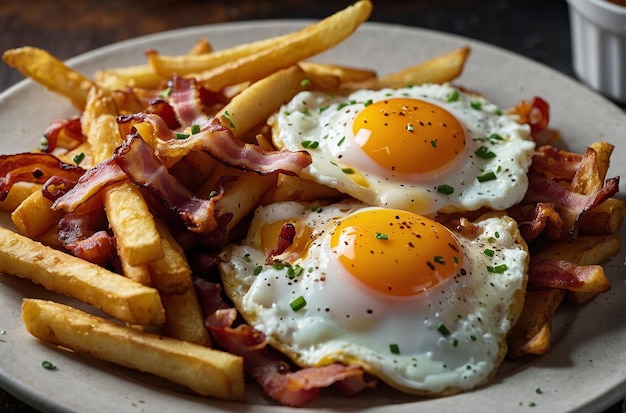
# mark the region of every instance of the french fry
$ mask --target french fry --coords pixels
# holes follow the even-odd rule
[[[175,338],[184,341],[210,347],[210,340],[208,332],[204,324],[204,317],[195,292],[191,284],[184,294],[161,294],[161,298],[166,312],[166,322],[163,329],[163,333],[169,337]]]
[[[272,194],[268,194],[269,198],[268,202],[293,201],[312,201],[337,198],[346,196],[337,190],[310,180],[305,179],[298,177],[281,174],[279,174],[276,185]]]
[[[30,238],[35,239],[57,224],[59,220],[63,217],[64,211],[54,211],[50,209],[52,201],[44,197],[42,191],[35,191],[28,196],[11,214],[11,219],[19,233]]]
[[[610,234],[618,234],[621,230],[625,215],[626,210],[624,201],[616,198],[610,198],[582,216],[579,222],[579,233],[584,234],[597,234],[601,235]]]
[[[0,272],[24,278],[41,285],[45,288],[90,304],[119,319],[129,323],[142,324],[162,324],[165,320],[164,310],[157,290],[144,286],[96,265],[44,245],[6,229],[0,227]]]
[[[22,305],[22,317],[27,330],[38,339],[56,345],[109,362],[152,374],[187,387],[199,394],[227,400],[241,400],[244,396],[243,358],[195,344],[156,335],[121,325],[62,304],[37,299],[24,299]]]
[[[125,256],[130,265],[146,264],[163,257],[163,252],[160,237],[155,225],[154,219],[139,189],[130,183],[124,183],[104,189],[104,198],[105,208],[110,225],[116,237],[120,253]]]
[[[565,290],[557,289],[546,289],[548,290],[528,291],[526,295],[522,314],[507,340],[509,348],[507,355],[511,358],[515,358],[530,354],[541,355],[549,353],[552,347],[551,342],[551,334],[552,316],[565,297]]]
[[[461,47],[453,51],[428,60],[411,67],[381,77],[378,83],[378,88],[400,88],[409,85],[417,85],[427,83],[443,83],[452,81],[461,74],[470,52],[469,47]]]
[[[156,226],[160,237],[163,254],[162,258],[152,261],[148,263],[151,275],[152,283],[161,293],[172,294],[185,294],[191,287],[191,270],[185,257],[183,249],[179,245],[163,223],[157,222]]]
[[[253,84],[237,95],[216,115],[223,125],[231,129],[236,137],[241,138],[256,126],[266,121],[269,116],[299,92],[304,90],[303,82],[306,78],[306,73],[297,65],[276,72]]]
[[[234,168],[229,167],[222,164],[218,166],[212,175],[202,188],[198,191],[197,196],[201,198],[208,198],[210,193],[217,187],[219,179],[224,176],[235,176],[237,179],[225,184],[224,196],[216,203],[216,208],[218,216],[226,214],[231,214],[232,216],[226,227],[227,233],[255,208],[259,205],[259,202],[263,195],[275,185],[277,177],[274,175],[259,175],[254,172],[247,172]]]
[[[77,108],[81,109],[85,107],[89,90],[96,85],[93,81],[80,73],[70,68],[61,61],[46,51],[35,47],[20,47],[22,48],[11,49],[4,52],[3,57],[4,62],[20,71],[26,76],[39,83],[51,91],[67,97]]]
[[[352,5],[317,23],[308,26],[303,29],[273,43],[268,47],[234,61],[228,62],[209,70],[200,73],[196,76],[197,80],[211,90],[220,90],[227,86],[233,85],[247,81],[255,81],[263,78],[278,70],[294,65],[303,60],[327,50],[345,39],[359,27],[370,16],[372,5],[369,0],[361,0]]]
[[[16,182],[12,187],[5,199],[0,201],[0,210],[8,212],[12,212],[29,196],[34,192],[41,190],[41,185],[39,184],[24,182]]]
[[[298,64],[304,71],[307,79],[310,79],[313,85],[316,90],[335,91],[342,89],[344,85],[353,84],[366,84],[369,82],[377,82],[376,72],[371,70],[342,66],[308,62],[305,61]]]

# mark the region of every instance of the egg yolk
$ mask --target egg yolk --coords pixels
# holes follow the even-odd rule
[[[312,230],[308,225],[296,220],[282,220],[270,223],[262,226],[259,233],[259,238],[258,242],[263,253],[267,256],[274,250],[279,249],[281,254],[288,253],[293,259],[305,255],[311,238]],[[293,228],[288,240],[280,234],[283,233],[285,225],[291,225]],[[285,242],[284,248],[278,243]]]
[[[383,167],[396,172],[417,174],[422,173],[432,173],[452,165],[460,159],[466,144],[466,133],[460,122],[446,110],[439,106],[422,100],[407,98],[391,98],[370,104],[361,111],[353,123],[353,131],[357,143],[369,157]]]
[[[457,240],[449,230],[439,223],[414,213],[393,209],[367,209],[348,216],[340,222],[331,234],[331,248],[333,253],[352,276],[369,287],[387,295],[405,297],[419,294],[455,275],[462,265],[462,254]]]

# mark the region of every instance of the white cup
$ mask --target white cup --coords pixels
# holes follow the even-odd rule
[[[569,7],[571,30],[573,68],[580,80],[596,91],[614,100],[626,103],[626,0],[623,5],[614,3],[608,0],[567,0]]]

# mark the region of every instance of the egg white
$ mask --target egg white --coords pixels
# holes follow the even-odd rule
[[[454,232],[464,254],[463,269],[450,280],[417,296],[407,297],[391,297],[373,290],[354,279],[331,255],[329,242],[331,229],[343,217],[367,206],[358,202],[345,202],[320,208],[295,202],[284,202],[257,208],[247,237],[241,244],[229,247],[224,253],[220,269],[225,290],[247,322],[267,336],[269,343],[287,355],[300,366],[318,366],[336,362],[359,365],[391,386],[406,392],[423,395],[442,395],[468,390],[486,382],[492,377],[506,352],[506,335],[519,315],[525,291],[528,251],[513,219],[498,215],[485,216],[475,223],[479,228],[475,237],[464,237],[462,233]],[[258,247],[258,231],[262,225],[286,219],[298,220],[313,228],[312,243],[305,256],[290,264],[302,268],[296,277],[289,276],[288,267],[279,268],[265,263],[265,257]],[[289,304],[299,296],[305,297],[306,305],[296,312]],[[499,273],[490,272],[486,269],[506,262],[506,271]],[[398,346],[399,354],[392,353],[390,345]],[[446,335],[441,333],[442,324],[450,332]],[[493,250],[493,256],[485,255],[485,249]]]
[[[528,187],[527,173],[535,147],[528,125],[518,123],[513,116],[501,113],[497,106],[480,96],[463,92],[448,84],[427,84],[401,89],[359,90],[347,96],[334,96],[318,92],[302,91],[270,118],[269,123],[272,127],[272,138],[276,147],[292,150],[306,150],[312,155],[312,164],[302,171],[302,176],[334,188],[368,204],[406,210],[432,217],[438,212],[472,211],[485,207],[497,210],[503,210],[521,201]],[[402,174],[385,169],[372,160],[357,144],[351,128],[354,120],[367,104],[394,97],[407,97],[420,99],[436,104],[448,111],[462,123],[468,135],[466,150],[457,164],[447,170],[429,174]],[[485,160],[474,153],[482,146],[497,155]],[[480,183],[477,178],[489,172],[495,173],[496,179]],[[437,192],[441,185],[454,190],[451,194]],[[344,173],[349,169],[355,173]]]

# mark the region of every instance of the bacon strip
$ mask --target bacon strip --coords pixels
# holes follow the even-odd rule
[[[189,152],[201,150],[206,152],[214,158],[228,165],[248,171],[253,171],[263,175],[275,173],[283,173],[289,175],[298,175],[300,171],[311,163],[311,156],[305,151],[277,151],[264,149],[258,145],[248,144],[236,138],[229,129],[222,125],[218,119],[214,118],[201,127],[201,131],[184,139],[173,139],[159,140],[156,151],[159,158],[177,156],[182,156]]]
[[[522,236],[526,242],[530,242],[536,239],[546,228],[550,233],[559,234],[564,224],[563,220],[556,210],[554,205],[551,203],[546,203],[540,202],[535,205],[523,219],[517,219]]]
[[[75,186],[54,201],[51,207],[54,210],[64,210],[68,212],[72,212],[81,205],[97,194],[105,187],[117,183],[122,182],[128,179],[126,175],[112,159],[108,159],[97,165],[80,176]]]
[[[71,119],[60,119],[52,122],[44,132],[47,142],[46,152],[51,153],[56,149],[59,143],[59,139],[62,137],[66,137],[71,142],[67,142],[67,149],[73,149],[86,140],[82,133],[82,129],[80,121],[80,118],[73,118]]]
[[[296,231],[295,226],[291,223],[285,223],[281,228],[275,247],[272,249],[266,258],[266,263],[270,264],[274,262],[274,258],[282,253],[293,244],[294,239],[296,235]]]
[[[529,124],[531,128],[531,133],[535,134],[545,130],[548,126],[550,118],[550,108],[548,103],[542,98],[535,96],[530,102],[520,101],[517,106],[509,110],[509,113],[516,114],[520,117],[521,122]]]
[[[581,154],[558,149],[550,145],[547,145],[537,148],[536,153],[533,157],[530,169],[533,172],[538,173],[550,178],[571,181],[574,177],[579,169],[583,157]]]
[[[215,216],[215,204],[223,196],[223,189],[217,194],[209,199],[201,199],[196,197],[173,177],[155,155],[151,147],[134,131],[114,153],[114,160],[119,166],[130,178],[133,183],[146,189],[164,204],[169,210],[182,219],[189,230],[200,233],[207,233],[217,228],[217,222]]]
[[[174,76],[171,82],[171,92],[169,102],[175,112],[182,127],[186,127],[195,124],[205,124],[209,117],[202,111],[202,104],[199,91],[196,85],[195,79],[191,78],[186,78],[178,76]]]
[[[45,153],[19,153],[21,154],[4,155],[0,155],[0,200],[4,200],[7,196],[12,186],[17,182],[23,181],[44,184],[50,177],[55,176],[66,178],[72,181],[76,181],[85,171],[83,168],[63,162],[53,155]]]
[[[244,367],[247,373],[254,378],[268,396],[284,405],[295,407],[301,406],[317,398],[321,389],[339,383],[338,387],[348,390],[353,394],[364,389],[375,387],[377,380],[366,377],[360,366],[347,366],[337,363],[322,367],[309,368],[293,371],[282,355],[267,345],[262,333],[245,324],[232,327],[237,315],[236,310],[227,306],[220,298],[221,286],[198,278],[194,284],[204,310],[208,315],[206,323],[216,342],[228,351],[244,357]]]
[[[586,284],[587,280],[602,266],[594,265],[579,266],[569,261],[546,259],[535,256],[530,259],[528,274],[528,284],[527,288],[530,290],[536,290],[548,288],[553,288],[573,290]],[[605,284],[603,293],[611,289],[610,284]]]
[[[536,175],[537,174],[529,175],[529,187],[525,197],[522,203],[538,203],[542,202],[553,203],[556,209],[564,222],[563,230],[558,236],[559,239],[574,239],[578,233],[578,223],[583,215],[619,191],[619,177],[607,179],[601,189],[593,194],[587,195],[575,193],[561,185],[556,180]]]

